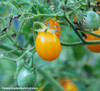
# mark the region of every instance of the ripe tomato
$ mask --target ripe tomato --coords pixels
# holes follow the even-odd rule
[[[63,88],[67,91],[78,91],[77,87],[72,83],[70,79],[66,78],[68,79],[61,80],[60,83]]]
[[[40,89],[36,90],[37,91],[42,91],[41,87]]]
[[[87,11],[85,16],[83,18],[83,22],[82,20],[83,26],[87,29],[91,29],[98,30],[100,26],[100,18],[98,14],[96,12],[92,11]]]
[[[35,72],[27,69],[25,68],[23,68],[19,73],[17,80],[18,86],[21,87],[30,87],[34,86],[36,79]]]
[[[40,89],[36,90],[39,91],[43,91]]]
[[[53,19],[48,20],[50,21],[45,22],[45,26],[46,25],[49,23],[50,23],[49,26],[49,28],[53,30],[57,30],[56,34],[58,37],[59,39],[61,32],[60,25],[58,21]]]
[[[61,51],[61,46],[60,42],[58,38],[55,34],[49,32],[43,33],[45,32],[38,32],[38,34],[36,38],[35,44],[36,50],[39,56],[43,59],[49,61],[51,61],[57,58],[59,55]]]
[[[77,15],[75,15],[73,19],[73,21],[76,21],[77,19]]]
[[[97,53],[100,52],[100,44],[93,44],[91,45],[87,45],[88,49],[92,51]],[[87,32],[86,35],[87,36],[86,40],[91,41],[100,40],[100,38],[89,34]],[[100,27],[99,30],[95,31],[93,31],[94,33],[99,34],[100,34]]]

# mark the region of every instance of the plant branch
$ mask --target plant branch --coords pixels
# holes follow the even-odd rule
[[[64,16],[65,19],[70,25],[74,31],[81,40],[81,41],[85,43],[86,42],[79,33],[76,29],[74,25],[73,24],[65,14],[65,18]]]
[[[18,50],[19,49],[12,49],[14,50],[7,51],[3,52],[5,51],[1,52],[0,53],[1,54],[5,54],[14,52]]]
[[[5,35],[1,36],[0,39],[7,37],[6,33]]]
[[[38,68],[37,70],[43,77],[49,81],[52,86],[54,86],[54,89],[55,87],[57,91],[65,91],[58,82],[51,77],[51,76],[41,69]]]
[[[6,57],[0,57],[0,59],[3,59],[13,61],[15,62],[15,59],[10,58]]]

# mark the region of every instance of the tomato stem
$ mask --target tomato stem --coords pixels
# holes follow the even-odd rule
[[[84,40],[78,31],[77,31],[74,25],[69,19],[66,14],[64,18],[65,18],[65,19],[71,26],[74,31],[81,40],[81,41],[85,43],[86,42],[85,39]]]
[[[7,37],[7,34],[6,34],[2,36],[1,35],[0,39]]]
[[[34,30],[36,26],[36,25],[40,25],[42,29],[38,29],[34,31],[38,32],[46,32],[47,28],[46,25],[40,22],[36,22],[33,24]]]
[[[43,77],[49,81],[52,86],[55,86],[53,87],[57,89],[57,91],[65,91],[60,85],[57,81],[56,81],[49,75],[44,71],[43,70],[38,68],[37,70]]]

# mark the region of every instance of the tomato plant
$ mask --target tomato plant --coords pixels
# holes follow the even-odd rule
[[[41,88],[35,90],[39,91],[62,91],[66,90],[71,91],[98,91],[100,84],[100,60],[99,56],[100,48],[100,0],[0,0],[0,79],[0,88],[5,87],[15,87],[22,88],[26,87]],[[66,77],[71,78],[62,80],[59,85],[59,81],[60,79]],[[74,84],[70,79],[75,77]],[[90,50],[88,52],[87,48]],[[43,59],[46,60],[47,61],[43,61]],[[14,77],[16,79],[11,79]],[[93,84],[96,83],[96,85]],[[37,77],[37,82],[36,80]]]
[[[29,70],[25,68],[24,68],[19,72],[17,80],[19,88],[20,87],[33,87],[35,85],[36,81],[36,76],[34,71]]]
[[[60,25],[58,21],[54,19],[50,19],[50,20],[44,23],[47,25],[49,24],[49,29],[51,29],[53,30],[51,31],[56,30],[58,31],[54,33],[58,36],[59,39],[61,32]]]
[[[88,49],[92,51],[97,53],[100,52],[100,44],[93,44],[91,45],[87,45]],[[95,41],[100,40],[100,38],[97,37],[86,33],[87,38],[86,39],[86,40],[91,41]],[[93,31],[94,33],[99,34],[100,34],[100,27],[99,30]]]
[[[60,42],[58,38],[55,34],[49,32],[43,33],[45,32],[39,32],[36,38],[35,44],[36,50],[40,57],[44,59],[44,60],[51,61],[57,58],[59,55],[61,51],[61,46]]]

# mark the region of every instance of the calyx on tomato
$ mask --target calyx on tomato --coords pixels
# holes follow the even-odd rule
[[[41,26],[41,29],[35,29],[35,32],[49,32],[52,33],[58,36],[58,37],[60,36],[60,26],[57,21],[54,21],[54,20],[52,21],[52,20],[50,20],[51,23],[49,23],[49,21],[44,24],[40,22],[35,22],[33,26],[34,26],[34,29],[36,25],[40,25]],[[46,26],[46,25],[49,25],[49,26]],[[54,26],[52,26],[53,24]],[[55,25],[57,25],[56,27]],[[48,23],[49,23],[49,24]],[[55,25],[54,24],[55,24]]]
[[[85,29],[91,29],[95,30],[99,29],[100,25],[100,18],[98,14],[96,12],[92,11],[87,11],[83,18],[82,17],[82,22]]]
[[[54,18],[55,19],[51,19],[46,22],[45,21],[45,25],[46,25],[50,28],[46,31],[56,34],[59,39],[61,32],[61,31],[59,22]]]

